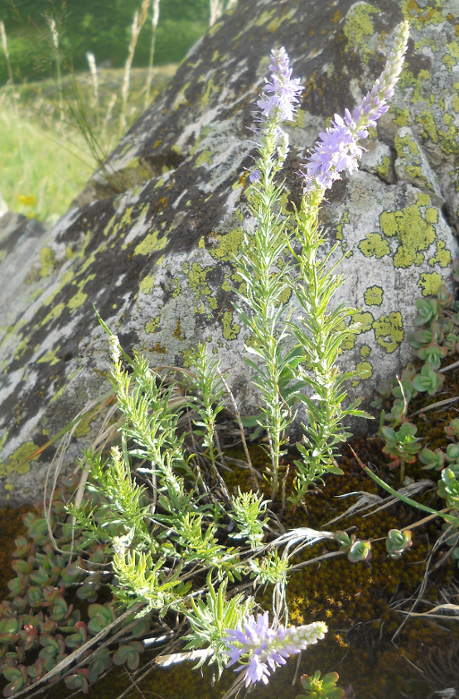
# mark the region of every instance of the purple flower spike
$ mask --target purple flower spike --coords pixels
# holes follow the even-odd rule
[[[279,122],[293,120],[299,95],[303,89],[298,78],[291,80],[292,70],[289,66],[289,57],[283,47],[277,50],[273,49],[271,53],[271,62],[270,66],[271,76],[271,82],[267,82],[266,91],[270,96],[263,94],[261,99],[257,103],[263,117],[267,119],[275,113],[276,117]]]
[[[269,618],[267,613],[258,615],[256,621],[254,616],[250,616],[244,623],[244,629],[240,623],[236,629],[226,629],[228,635],[224,640],[228,647],[229,657],[228,668],[243,657],[246,661],[237,668],[236,672],[246,669],[245,682],[246,687],[259,681],[267,685],[271,673],[280,665],[284,665],[289,655],[296,654],[323,638],[328,629],[324,622],[316,622],[303,626],[286,628],[280,624],[276,629],[269,626]]]
[[[332,123],[332,127],[319,134],[320,139],[316,144],[303,173],[307,190],[318,188],[324,191],[332,186],[334,181],[340,179],[341,172],[346,169],[351,172],[358,170],[358,160],[364,150],[357,141],[368,137],[368,129],[375,126],[378,118],[388,110],[387,102],[393,95],[394,89],[402,69],[405,54],[409,35],[409,24],[405,21],[398,27],[392,52],[384,70],[352,115],[346,108],[344,118],[336,114]]]

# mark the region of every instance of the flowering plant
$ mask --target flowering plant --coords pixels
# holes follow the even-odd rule
[[[253,615],[239,623],[235,629],[227,629],[228,636],[224,639],[228,647],[229,653],[228,667],[242,660],[246,660],[236,671],[246,670],[245,675],[245,686],[249,687],[253,683],[261,680],[264,684],[268,683],[270,673],[277,667],[286,663],[286,658],[293,654],[297,654],[311,645],[324,638],[327,628],[325,622],[315,622],[308,625],[286,628],[282,625],[275,627],[270,627],[268,614],[266,611],[263,615],[259,614],[256,620]]]
[[[90,541],[100,541],[110,547],[114,577],[112,588],[118,603],[140,616],[155,615],[161,628],[170,615],[177,627],[174,644],[185,621],[190,628],[184,653],[161,656],[155,660],[160,665],[187,658],[216,664],[219,673],[235,664],[246,687],[258,682],[267,683],[272,672],[288,659],[324,637],[328,627],[321,621],[297,627],[288,626],[286,587],[292,562],[305,548],[323,539],[336,540],[353,563],[371,558],[371,543],[351,536],[301,527],[286,533],[281,523],[286,499],[278,516],[272,509],[281,481],[281,458],[298,405],[305,406],[304,438],[297,446],[301,459],[297,459],[293,503],[300,504],[309,487],[328,472],[341,473],[335,458],[338,443],[348,436],[341,423],[346,415],[365,416],[355,403],[343,408],[346,392],[343,384],[353,373],[340,374],[335,363],[345,336],[358,329],[343,322],[355,311],[342,305],[331,311],[328,305],[342,282],[331,262],[336,246],[321,260],[318,251],[325,242],[319,231],[318,212],[326,191],[345,169],[354,171],[363,149],[359,142],[386,109],[402,66],[409,26],[404,22],[397,30],[394,49],[382,75],[352,114],[335,115],[332,127],[322,133],[300,175],[304,193],[301,205],[292,215],[284,207],[284,185],[280,175],[289,150],[288,136],[281,125],[292,120],[303,88],[293,75],[285,48],[271,51],[271,78],[257,103],[254,132],[258,154],[246,192],[254,222],[247,232],[235,265],[242,284],[235,290],[238,298],[236,311],[250,333],[245,352],[260,398],[258,426],[267,432],[271,501],[257,491],[257,475],[250,460],[237,407],[215,355],[209,359],[206,345],[199,345],[189,357],[189,369],[176,369],[184,381],[161,378],[141,356],[128,357],[102,320],[110,339],[111,380],[122,417],[119,428],[120,445],[113,448],[106,464],[98,453],[87,453],[86,462],[94,503],[83,500],[66,508]],[[224,394],[233,402],[253,482],[253,491],[231,494],[220,471],[225,465],[216,420],[224,407]],[[271,583],[274,621],[270,626],[267,612],[253,616],[258,588]],[[317,675],[310,687],[334,698],[339,695],[333,677]],[[389,554],[398,557],[410,544],[409,532],[391,534]],[[302,315],[295,323],[285,301],[289,296]],[[237,584],[244,578],[253,582],[253,596],[247,596],[247,585]],[[444,489],[449,498],[458,496],[449,480]],[[136,660],[137,645],[128,650]]]

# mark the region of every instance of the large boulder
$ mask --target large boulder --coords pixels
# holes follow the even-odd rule
[[[242,356],[245,332],[232,308],[231,287],[237,283],[232,260],[251,221],[245,198],[246,168],[251,168],[255,151],[247,128],[252,122],[253,105],[265,81],[271,48],[284,45],[291,58],[295,76],[301,77],[305,88],[295,123],[288,128],[293,147],[286,166],[286,183],[297,203],[300,191],[296,173],[328,117],[358,103],[383,67],[393,29],[406,16],[413,24],[407,60],[391,109],[371,136],[359,173],[334,184],[321,216],[330,244],[338,240],[342,251],[351,252],[340,270],[348,279],[338,299],[361,309],[355,318],[361,322],[361,333],[347,345],[341,361],[346,368],[357,367],[361,378],[350,385],[350,393],[369,399],[379,381],[400,370],[410,357],[406,336],[413,326],[416,297],[434,293],[442,283],[451,284],[451,262],[457,251],[459,82],[458,0],[375,0],[371,2],[301,0],[240,0],[233,11],[223,17],[191,51],[167,89],[124,138],[103,171],[97,172],[71,209],[51,231],[37,235],[18,226],[15,243],[6,233],[2,269],[1,388],[0,439],[3,447],[0,500],[16,504],[39,495],[53,449],[28,463],[23,462],[92,400],[107,391],[107,341],[95,318],[93,303],[129,352],[135,348],[147,353],[153,365],[183,365],[188,350],[204,338],[218,351],[242,411],[252,411],[256,400]],[[98,424],[84,420],[62,461],[69,468]]]

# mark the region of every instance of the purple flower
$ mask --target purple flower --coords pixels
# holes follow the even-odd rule
[[[271,82],[267,81],[266,90],[266,94],[262,94],[262,99],[256,102],[261,111],[262,116],[266,119],[275,114],[278,122],[293,120],[295,111],[295,104],[298,103],[298,96],[303,89],[298,78],[291,80],[292,70],[289,66],[289,57],[283,47],[277,50],[273,49],[271,53],[271,62],[270,66],[271,76]]]
[[[358,170],[358,161],[364,149],[359,145],[359,139],[367,138],[369,128],[375,126],[378,118],[388,110],[387,102],[393,95],[395,86],[403,66],[404,55],[406,51],[409,34],[409,24],[405,21],[398,28],[396,35],[394,48],[384,70],[352,115],[346,108],[344,118],[336,114],[332,123],[332,127],[319,134],[319,140],[316,144],[303,173],[307,191],[317,187],[323,190],[330,188],[335,180],[340,179],[340,173],[346,169],[350,172]]]
[[[255,183],[258,182],[261,176],[261,174],[260,170],[256,169],[249,174],[249,180],[251,183]]]
[[[244,621],[244,628],[241,623],[234,629],[226,629],[228,636],[224,639],[229,651],[229,657],[228,668],[241,659],[247,660],[236,669],[237,672],[246,669],[245,686],[261,681],[267,685],[271,673],[280,665],[284,665],[289,655],[298,653],[323,638],[327,630],[326,624],[322,622],[316,622],[303,626],[286,628],[280,624],[277,628],[270,627],[268,613],[258,615],[256,621],[253,615]]]

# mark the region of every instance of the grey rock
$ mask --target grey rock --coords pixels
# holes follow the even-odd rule
[[[18,232],[2,263],[2,280],[14,277],[14,294],[2,282],[3,315],[0,348],[1,376],[0,439],[3,443],[0,500],[16,504],[39,496],[52,456],[52,448],[27,465],[24,461],[87,405],[107,391],[107,342],[93,312],[92,302],[129,352],[136,348],[150,357],[152,365],[182,365],[189,350],[204,338],[218,351],[242,411],[253,411],[256,400],[242,356],[245,333],[233,311],[231,288],[236,283],[232,258],[251,222],[244,189],[246,170],[252,166],[255,150],[248,132],[257,95],[263,87],[272,47],[285,46],[305,89],[295,124],[288,127],[292,148],[286,167],[286,183],[297,204],[301,191],[296,173],[329,116],[355,105],[371,87],[391,49],[388,38],[406,11],[413,25],[406,65],[390,109],[370,138],[360,172],[334,185],[322,210],[322,221],[330,245],[338,239],[341,251],[350,253],[341,270],[348,279],[337,299],[360,309],[361,332],[342,354],[342,368],[358,367],[361,377],[350,386],[350,396],[363,396],[367,406],[377,384],[401,369],[411,357],[406,338],[413,325],[416,297],[436,292],[441,282],[452,288],[451,261],[457,254],[459,79],[459,43],[456,32],[458,0],[447,0],[436,7],[397,0],[360,1],[240,0],[234,10],[222,18],[192,50],[165,92],[120,142],[104,172],[97,172],[71,209],[52,230],[31,238],[24,269],[20,272],[21,247],[29,244]],[[100,423],[86,421],[64,457],[63,468],[71,468]]]

